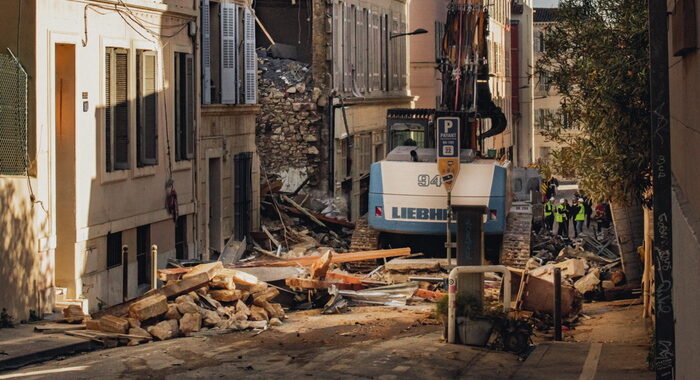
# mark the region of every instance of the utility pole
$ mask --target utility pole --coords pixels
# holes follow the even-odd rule
[[[652,170],[653,174],[653,201],[654,233],[653,262],[655,266],[655,356],[654,361],[657,379],[675,379],[675,345],[674,314],[672,298],[673,281],[672,276],[672,244],[671,209],[672,205],[671,188],[670,124],[668,56],[668,18],[666,0],[649,0],[650,85]]]

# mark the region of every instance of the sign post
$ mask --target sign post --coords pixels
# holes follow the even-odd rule
[[[447,208],[448,218],[446,228],[447,238],[446,245],[448,266],[451,265],[453,243],[452,242],[450,225],[451,227],[452,221],[451,192],[459,172],[460,164],[460,117],[437,117],[436,139],[437,145],[437,159],[438,171],[442,179],[442,183],[447,191]]]

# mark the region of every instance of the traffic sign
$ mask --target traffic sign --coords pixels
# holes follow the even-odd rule
[[[437,126],[436,130],[437,134],[437,156],[438,170],[442,178],[442,181],[447,191],[451,191],[459,171],[460,151],[460,117],[439,117],[437,120]]]

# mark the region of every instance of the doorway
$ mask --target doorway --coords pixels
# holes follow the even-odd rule
[[[221,210],[221,158],[210,158],[208,164],[208,189],[209,211],[208,229],[209,233],[209,243],[210,255],[213,249],[214,250],[220,253],[222,250]]]
[[[56,279],[57,285],[68,289],[68,297],[77,299],[81,290],[77,288],[78,269],[75,264],[75,204],[75,143],[76,101],[75,44],[55,44],[55,71],[54,80],[55,102],[54,106],[55,144],[55,170],[56,234],[57,243],[56,248]]]

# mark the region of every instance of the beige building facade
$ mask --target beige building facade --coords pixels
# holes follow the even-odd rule
[[[235,184],[224,182],[234,177],[232,161],[238,153],[248,153],[251,179],[256,155],[253,137],[256,104],[201,105],[200,11],[198,3],[187,0],[146,1],[142,0],[71,0],[9,1],[0,3],[4,31],[0,44],[16,53],[19,65],[27,72],[27,114],[26,133],[9,138],[5,128],[0,139],[2,163],[12,163],[22,152],[5,149],[11,144],[26,145],[25,165],[0,165],[0,202],[3,206],[2,246],[0,289],[0,306],[18,319],[26,319],[32,309],[40,314],[68,302],[78,303],[91,312],[141,294],[152,287],[151,246],[157,245],[157,267],[164,267],[169,259],[200,258],[212,247],[219,250],[233,233],[234,208],[228,196]],[[248,229],[255,228],[257,210],[253,205],[254,191],[248,191]],[[218,241],[209,240],[210,216],[214,212],[220,220]],[[219,175],[212,178],[204,168],[217,167],[204,159],[220,157]],[[208,189],[218,188],[220,199],[213,212]],[[6,88],[1,101],[9,99]]]
[[[700,308],[700,296],[697,290],[699,285],[697,273],[700,269],[700,168],[696,165],[700,140],[700,131],[698,103],[700,99],[696,90],[696,84],[700,79],[700,45],[698,45],[700,28],[700,1],[693,0],[669,2],[669,51],[671,155],[671,168],[673,179],[672,227],[673,231],[673,301],[675,317],[675,336],[676,370],[675,375],[677,379],[695,379],[700,371],[700,352],[695,348],[700,340],[700,333],[696,327]]]
[[[534,96],[533,107],[534,111],[532,129],[530,134],[531,138],[531,163],[539,163],[546,164],[552,151],[560,148],[560,144],[547,139],[540,132],[546,120],[554,115],[559,114],[561,107],[561,97],[557,92],[555,87],[551,85],[547,78],[539,75],[534,75],[531,84],[534,90]],[[533,17],[534,21],[533,34],[534,59],[535,64],[546,48],[543,39],[549,26],[556,22],[556,8],[534,8],[534,13]],[[576,135],[576,131],[572,130],[570,134],[573,139]]]
[[[444,35],[449,0],[443,0],[425,1],[415,0],[410,3],[408,31],[412,31],[421,28],[429,33],[409,37],[410,53],[410,87],[411,95],[416,96],[415,107],[431,109],[439,107],[441,103],[442,89],[442,75],[437,68],[442,57],[442,39]]]

